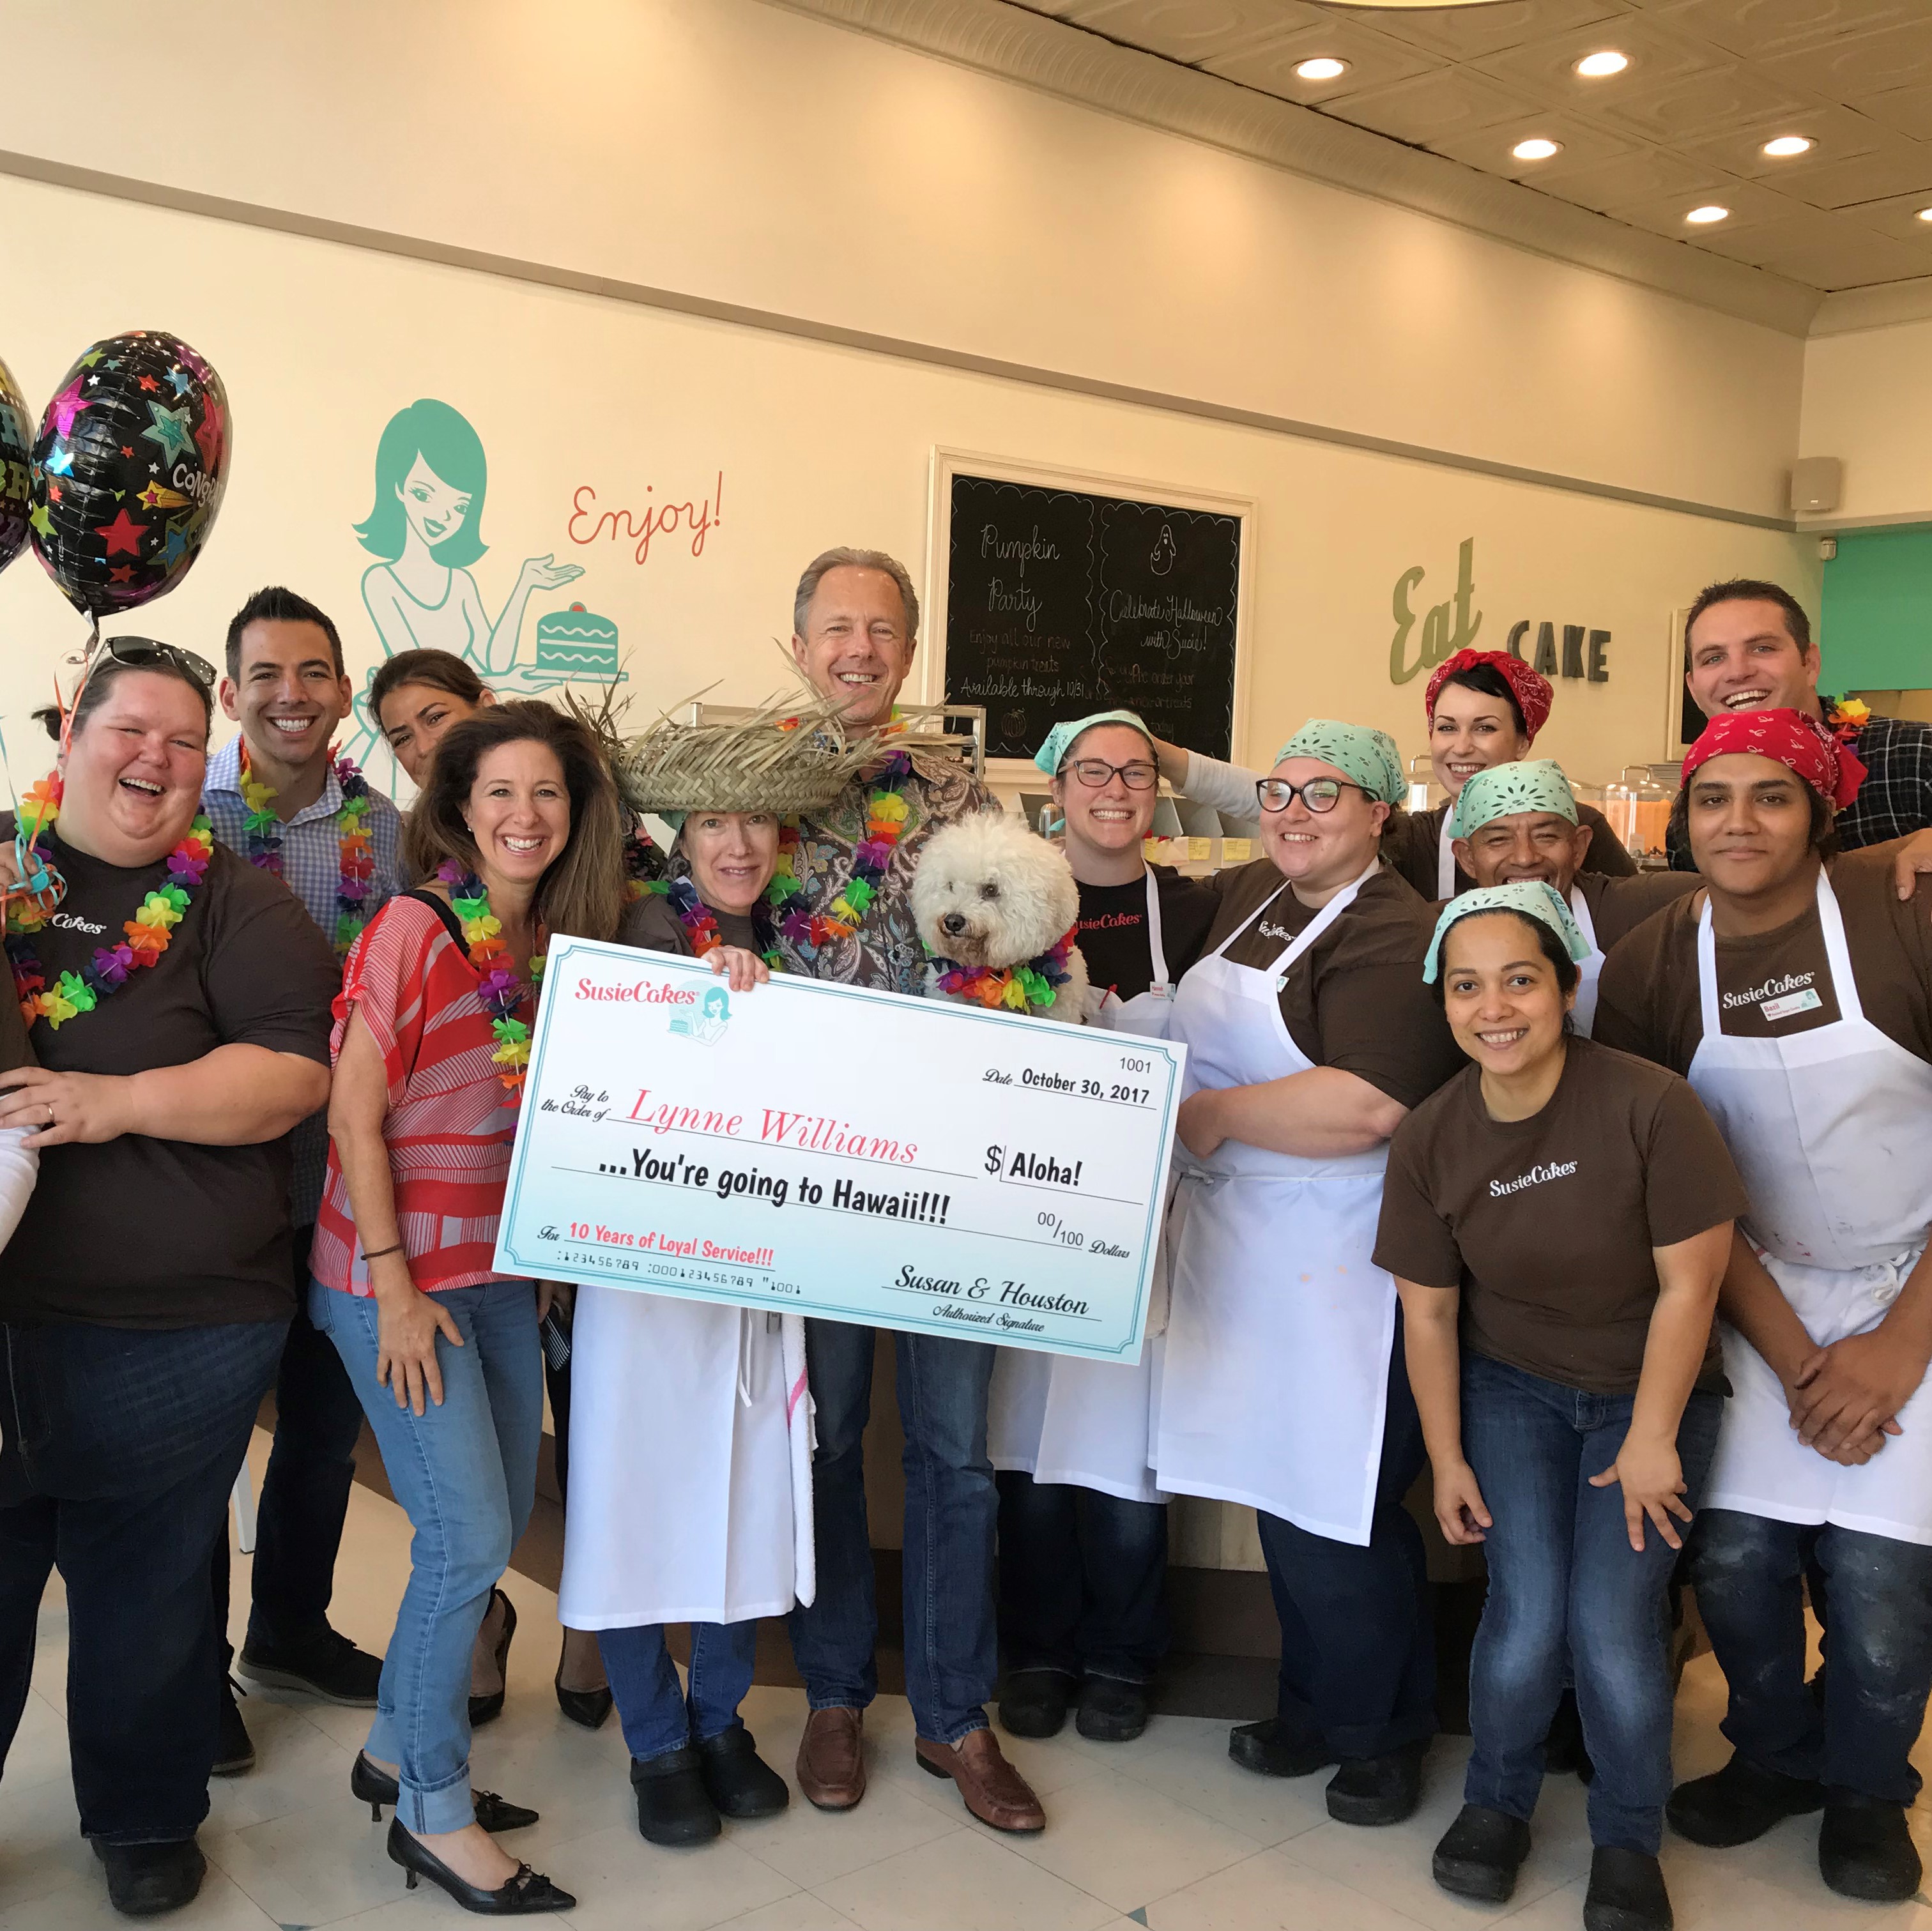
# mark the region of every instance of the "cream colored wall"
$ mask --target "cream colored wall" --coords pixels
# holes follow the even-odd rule
[[[1802,344],[1792,338],[1215,149],[752,0],[581,0],[540,9],[518,0],[338,0],[302,8],[245,0],[184,0],[158,32],[151,6],[125,0],[64,8],[0,0],[11,104],[5,146],[43,160],[864,331],[1677,497],[1780,516],[1796,428]]]
[[[1837,457],[1845,463],[1844,493],[1837,515],[1842,519],[1876,522],[1932,520],[1932,320],[1910,322],[1812,339],[1806,346],[1800,454]]]
[[[1669,613],[1712,577],[1743,570],[1779,575],[1815,598],[1814,547],[1786,535],[1472,475],[419,263],[63,190],[0,178],[0,227],[14,262],[4,352],[35,406],[92,337],[130,324],[169,327],[196,346],[224,374],[233,407],[236,457],[228,495],[206,554],[178,591],[120,624],[213,652],[232,609],[263,581],[286,580],[337,614],[358,674],[380,655],[358,589],[368,556],[350,529],[370,508],[375,443],[389,415],[422,395],[450,401],[475,423],[491,464],[482,528],[491,547],[472,571],[494,613],[526,556],[554,553],[586,566],[579,582],[534,601],[523,637],[527,660],[538,613],[578,598],[617,622],[635,695],[656,706],[717,682],[721,700],[749,699],[774,686],[796,570],[825,544],[854,541],[894,550],[922,574],[930,451],[943,444],[1252,497],[1256,502],[1251,757],[1261,757],[1310,713],[1384,724],[1410,751],[1421,748],[1420,682],[1392,688],[1387,671],[1394,580],[1412,563],[1427,568],[1415,608],[1450,595],[1460,541],[1474,537],[1480,643],[1498,644],[1515,616],[1585,622],[1613,631],[1610,684],[1564,686],[1544,745],[1588,780],[1661,748]],[[0,705],[20,784],[37,772],[22,718],[83,628],[29,558],[0,575]],[[626,548],[571,541],[574,496],[585,485],[611,508],[714,493],[722,472],[722,514],[702,547],[660,538],[640,566]]]

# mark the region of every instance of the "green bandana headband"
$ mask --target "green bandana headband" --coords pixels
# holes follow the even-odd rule
[[[1074,721],[1056,723],[1049,732],[1034,757],[1035,765],[1051,778],[1057,775],[1071,745],[1088,730],[1102,724],[1117,724],[1133,729],[1148,739],[1151,755],[1154,746],[1153,733],[1142,718],[1129,710],[1117,709],[1094,714]]]
[[[1574,825],[1580,820],[1572,787],[1558,765],[1550,760],[1524,760],[1491,766],[1478,772],[1467,781],[1458,799],[1448,830],[1450,838],[1466,838],[1498,818],[1516,814],[1546,813],[1561,816]]]
[[[1309,721],[1280,749],[1274,762],[1276,766],[1290,757],[1309,757],[1331,765],[1360,786],[1371,797],[1391,806],[1401,803],[1407,794],[1407,779],[1394,739],[1384,731],[1340,721],[1316,719]]]
[[[1442,946],[1450,929],[1464,918],[1484,912],[1509,911],[1539,922],[1557,934],[1563,941],[1571,959],[1580,963],[1588,956],[1591,950],[1569,908],[1552,886],[1543,880],[1524,880],[1468,891],[1450,900],[1439,916],[1425,959],[1423,976],[1426,983],[1433,984],[1438,977]]]

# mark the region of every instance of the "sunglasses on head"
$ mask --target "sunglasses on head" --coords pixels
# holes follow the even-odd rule
[[[118,636],[103,640],[94,656],[96,663],[104,658],[133,668],[153,668],[166,664],[189,678],[205,691],[213,688],[218,675],[213,665],[196,653],[154,640],[127,636]]]

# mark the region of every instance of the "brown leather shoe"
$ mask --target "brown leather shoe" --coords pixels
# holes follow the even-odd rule
[[[922,1768],[934,1776],[952,1778],[969,1812],[993,1828],[1015,1834],[1041,1831],[1046,1821],[1040,1801],[1022,1776],[1007,1762],[990,1727],[971,1731],[956,1746],[948,1746],[920,1736],[916,1739],[916,1756]]]
[[[836,1707],[810,1711],[796,1758],[796,1775],[801,1792],[814,1806],[824,1810],[842,1810],[856,1806],[866,1792],[866,1777],[862,1748],[862,1711],[852,1708]]]

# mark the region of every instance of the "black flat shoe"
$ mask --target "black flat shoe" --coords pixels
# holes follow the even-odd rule
[[[1513,1895],[1521,1866],[1530,1849],[1531,1834],[1528,1823],[1494,1808],[1466,1804],[1435,1849],[1432,1867],[1435,1882],[1447,1892],[1478,1901],[1500,1905]]]
[[[1594,1850],[1583,1912],[1584,1931],[1672,1931],[1675,1918],[1657,1858],[1619,1846],[1598,1846]]]
[[[1923,1876],[1922,1863],[1906,1824],[1905,1806],[1834,1789],[1828,1796],[1819,1840],[1818,1855],[1821,1877],[1830,1889],[1843,1897],[1873,1903],[1904,1902],[1916,1895]]]
[[[1135,1740],[1144,1732],[1149,1720],[1148,1691],[1146,1685],[1101,1677],[1088,1677],[1082,1682],[1076,1720],[1078,1734],[1090,1741],[1123,1742]]]
[[[236,1702],[236,1685],[225,1678],[222,1686],[217,1756],[210,1769],[210,1775],[226,1777],[242,1775],[254,1768],[256,1760],[256,1751]]]
[[[1822,1784],[1760,1768],[1736,1753],[1720,1771],[1678,1785],[1667,1802],[1665,1815],[1674,1831],[1690,1841],[1710,1848],[1730,1848],[1755,1840],[1786,1817],[1816,1812],[1825,1807],[1826,1796]]]
[[[719,1835],[722,1828],[718,1810],[708,1789],[697,1748],[687,1745],[648,1760],[632,1760],[630,1774],[635,1797],[640,1834],[649,1841],[669,1848],[706,1841]]]
[[[104,1864],[110,1903],[122,1915],[136,1917],[157,1915],[183,1907],[197,1896],[206,1870],[206,1860],[193,1837],[186,1840],[123,1846],[92,1840],[94,1850]]]
[[[740,1723],[716,1737],[700,1741],[696,1746],[702,1781],[712,1804],[722,1815],[740,1820],[776,1815],[788,1807],[790,1792],[783,1778],[758,1757],[751,1733]]]
[[[277,1645],[249,1642],[244,1645],[240,1659],[240,1672],[256,1682],[270,1687],[302,1692],[344,1707],[374,1708],[377,1704],[382,1660],[357,1648],[348,1638],[326,1627],[309,1639],[298,1644]]]
[[[1010,1674],[1000,1694],[998,1707],[1000,1723],[1011,1735],[1042,1740],[1057,1735],[1065,1723],[1074,1687],[1073,1679],[1057,1669],[1030,1669]]]
[[[494,1661],[502,1685],[495,1692],[483,1697],[472,1694],[468,1699],[469,1720],[472,1730],[496,1719],[504,1708],[507,1687],[507,1657],[517,1627],[517,1615],[514,1604],[500,1588],[494,1588],[491,1593],[492,1604],[500,1600],[505,1612],[502,1627],[494,1653]]]
[[[1228,1752],[1232,1759],[1243,1767],[1264,1776],[1288,1778],[1310,1775],[1337,1762],[1335,1755],[1318,1736],[1310,1738],[1294,1734],[1279,1717],[1234,1728],[1230,1732]]]
[[[1400,1823],[1413,1814],[1420,1803],[1421,1764],[1428,1746],[1426,1739],[1372,1759],[1344,1759],[1326,1789],[1327,1808],[1334,1820],[1357,1825],[1376,1827]]]
[[[554,1685],[556,1698],[560,1711],[568,1719],[587,1729],[595,1731],[601,1727],[614,1709],[614,1696],[608,1684],[587,1691],[567,1688],[562,1681],[564,1659],[560,1654]]]
[[[578,1901],[574,1896],[555,1887],[547,1877],[519,1863],[516,1874],[498,1889],[486,1891],[466,1882],[440,1861],[395,1820],[392,1820],[387,1841],[388,1855],[406,1873],[406,1888],[414,1890],[421,1876],[448,1894],[460,1908],[478,1915],[512,1915],[555,1912],[573,1909]]]
[[[351,1769],[350,1788],[352,1796],[370,1806],[372,1821],[380,1821],[382,1807],[394,1807],[399,1795],[398,1780],[376,1767],[360,1751]],[[475,1820],[491,1834],[530,1827],[540,1820],[538,1811],[510,1803],[494,1792],[475,1790],[472,1793]]]

